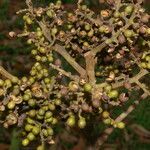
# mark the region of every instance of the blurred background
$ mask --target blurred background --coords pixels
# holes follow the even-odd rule
[[[4,68],[13,74],[18,76],[22,76],[27,74],[31,66],[32,60],[28,54],[30,53],[30,47],[26,43],[26,42],[21,39],[11,39],[8,34],[11,31],[19,32],[23,27],[23,23],[22,18],[16,15],[16,11],[20,9],[25,7],[25,0],[0,0],[0,65],[4,66]],[[149,100],[144,100],[138,108],[132,113],[128,117],[127,121],[129,125],[124,131],[116,130],[110,137],[107,144],[106,143],[107,150],[116,150],[121,147],[126,150],[150,150],[150,105]],[[0,127],[0,150],[21,150],[20,145],[20,139],[16,137],[18,134],[17,129],[14,128],[9,130],[5,130],[1,125]],[[68,135],[64,135],[64,146],[66,149],[81,150],[80,146],[72,144],[73,137]],[[102,6],[98,0],[85,0],[85,3],[90,7],[99,10]],[[62,0],[66,7],[73,7],[76,2],[75,0]],[[150,12],[150,0],[145,0],[145,9]],[[51,0],[36,0],[36,3],[46,4],[53,1]],[[70,141],[65,141],[65,137],[70,138]],[[84,138],[83,140],[82,138],[80,144],[83,145]],[[93,131],[93,135],[98,131]]]

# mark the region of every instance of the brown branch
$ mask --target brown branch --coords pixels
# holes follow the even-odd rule
[[[53,64],[49,64],[51,67],[59,72],[72,80],[79,82],[79,78],[76,76],[70,74],[72,73],[67,72],[64,70]]]
[[[117,33],[112,34],[112,37],[110,38],[109,39],[113,41],[116,41],[121,32],[125,30],[129,27],[130,27],[130,24],[131,26],[136,15],[135,16],[136,11],[137,13],[138,7],[135,6],[135,9],[133,13],[130,18],[126,21],[126,25],[116,32]],[[96,47],[92,50],[95,54],[102,51],[107,45],[106,43],[107,39],[105,41],[98,46]]]
[[[130,84],[135,83],[144,76],[150,72],[146,71],[148,70],[142,69],[137,75],[131,78],[130,78],[127,80]],[[113,89],[114,88],[117,88],[123,86],[125,81],[119,81],[117,82],[112,84]]]
[[[84,77],[84,79],[86,75],[86,71],[74,60],[74,57],[73,59],[65,49],[63,46],[57,44],[54,46],[54,50],[59,53],[63,58],[64,56],[64,60],[65,58],[69,64],[82,76],[80,77]],[[51,37],[45,24],[41,22],[38,22],[38,23],[42,30],[44,35],[49,42],[51,43],[52,41]]]
[[[0,67],[0,74],[5,77],[11,80],[14,80],[12,79],[18,78],[14,76],[8,72],[1,66]]]
[[[74,60],[75,59],[71,57],[65,49],[64,47],[57,44],[54,46],[56,52],[58,52],[62,57],[63,55],[64,59],[66,59],[69,64],[82,76],[80,77],[86,78],[86,73],[85,69],[84,69]]]
[[[96,62],[95,55],[90,51],[86,53],[85,52],[84,58],[85,56],[86,65],[86,69],[89,81],[90,84],[91,82],[91,85],[95,85],[96,81],[95,74],[95,66]]]
[[[140,98],[141,99],[136,100],[132,105],[128,107],[127,111],[119,115],[115,120],[115,122],[120,122],[126,118],[135,108],[135,106],[139,105],[141,100],[145,99],[148,95],[147,94],[143,94]],[[99,138],[98,139],[96,143],[95,149],[98,150],[99,150],[99,149],[104,143],[108,138],[111,133],[113,132],[114,128],[113,127],[105,129],[104,134],[104,135]]]

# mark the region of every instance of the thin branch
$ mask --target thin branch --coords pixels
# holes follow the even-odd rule
[[[85,56],[86,65],[86,69],[89,80],[89,82],[93,85],[95,85],[96,81],[95,74],[95,67],[96,61],[95,56],[92,52],[88,51],[90,52],[85,53],[84,58]]]
[[[127,111],[119,115],[115,120],[115,122],[120,122],[126,118],[134,109],[135,111],[135,106],[139,105],[141,100],[145,99],[148,95],[146,94],[144,94],[140,97],[141,98],[133,102],[135,103],[133,104],[132,105],[128,107]],[[99,150],[99,149],[104,143],[108,138],[111,133],[113,132],[114,128],[113,127],[105,129],[104,134],[104,135],[99,138],[98,139],[96,143],[95,149],[98,150]]]
[[[11,80],[13,80],[14,78],[18,78],[14,76],[8,72],[1,66],[0,67],[0,74],[5,77]]]
[[[53,64],[49,64],[52,68],[58,71],[62,74],[71,79],[72,80],[73,80],[78,82],[79,80],[77,76],[74,76],[70,74],[72,73],[67,72],[64,70]]]
[[[69,64],[82,76],[80,77],[84,77],[85,79],[86,73],[85,69],[82,68],[74,59],[74,58],[71,57],[65,49],[64,47],[57,44],[54,46],[56,52],[57,52],[66,59]]]

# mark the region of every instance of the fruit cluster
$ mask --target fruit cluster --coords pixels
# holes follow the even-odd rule
[[[98,13],[94,12],[85,5],[82,5],[79,0],[77,7],[74,11],[66,11],[60,0],[55,3],[50,3],[49,6],[35,8],[30,0],[26,0],[28,8],[20,11],[17,13],[26,13],[23,17],[24,23],[24,31],[17,37],[25,37],[28,45],[32,45],[31,55],[35,61],[28,76],[20,79],[10,76],[9,79],[0,79],[0,94],[1,98],[0,105],[0,113],[4,127],[8,128],[9,126],[17,124],[18,127],[23,127],[22,132],[22,145],[26,146],[37,138],[41,138],[42,144],[37,149],[43,149],[43,142],[52,143],[55,136],[55,126],[61,122],[71,128],[77,127],[81,129],[86,128],[87,123],[89,123],[91,118],[95,117],[95,121],[97,120],[113,127],[123,129],[126,125],[121,121],[115,121],[111,116],[110,110],[114,107],[124,105],[129,98],[132,88],[134,88],[134,77],[131,72],[135,67],[141,70],[144,68],[148,72],[150,68],[150,56],[149,52],[150,44],[150,32],[149,21],[150,17],[141,6],[143,2],[139,1],[112,0],[106,2],[106,9],[102,10]],[[127,92],[120,91],[120,87],[126,88]]]

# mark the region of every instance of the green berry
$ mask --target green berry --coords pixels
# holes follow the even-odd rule
[[[78,127],[82,129],[86,126],[86,122],[85,118],[81,117],[78,121]]]
[[[29,116],[31,117],[35,117],[36,115],[36,110],[32,109],[34,110],[30,110],[28,113]]]
[[[70,116],[67,120],[67,122],[66,122],[68,126],[73,127],[75,124],[75,117],[74,116]]]
[[[108,118],[109,116],[109,112],[105,111],[102,113],[103,118]]]
[[[34,126],[32,130],[32,132],[34,135],[38,135],[40,132],[40,127]]]
[[[129,38],[133,36],[133,31],[131,30],[125,30],[124,35],[128,38]]]
[[[22,142],[22,145],[25,146],[29,145],[29,140],[28,139],[24,139]]]
[[[125,8],[125,12],[128,14],[131,14],[133,10],[133,6],[130,5]]]
[[[0,86],[3,86],[4,84],[4,82],[1,78],[0,80]]]
[[[53,115],[51,111],[47,111],[45,114],[45,118],[48,119]]]
[[[55,110],[55,105],[53,104],[49,104],[48,106],[51,111]]]
[[[42,109],[39,109],[38,113],[41,117],[42,116],[45,114],[45,110],[41,108]]]
[[[15,103],[14,101],[10,101],[7,105],[8,109],[14,109],[16,104]]]
[[[27,135],[27,139],[30,141],[33,141],[35,139],[35,135],[31,132]]]
[[[87,83],[83,85],[85,86],[83,87],[85,92],[91,92],[92,88],[91,84]]]
[[[29,99],[28,101],[28,105],[32,107],[34,107],[36,104],[36,100],[34,99]]]
[[[117,98],[119,94],[117,90],[113,90],[108,93],[109,98]]]
[[[43,145],[39,145],[37,148],[37,150],[45,150],[45,149]]]
[[[24,93],[23,98],[24,101],[28,101],[29,100],[31,96],[29,94],[25,94]]]
[[[48,128],[47,131],[48,135],[51,136],[54,134],[53,129],[52,128]]]
[[[25,130],[28,132],[30,132],[33,128],[33,126],[29,124],[26,124],[25,126]]]
[[[123,122],[119,122],[118,121],[117,126],[119,129],[124,129],[125,128],[125,124]]]

